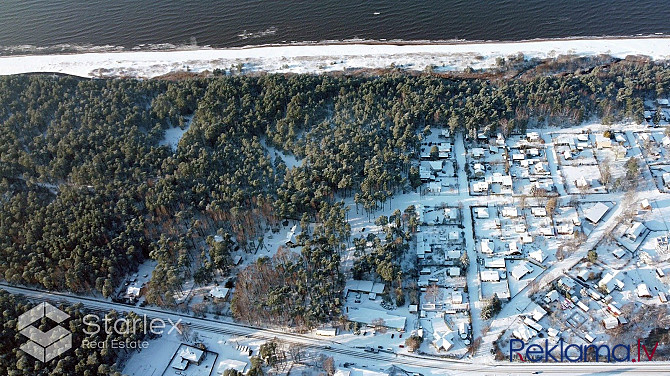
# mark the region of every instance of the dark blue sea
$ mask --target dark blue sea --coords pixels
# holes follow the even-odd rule
[[[0,0],[0,54],[94,48],[153,49],[181,47],[186,45],[220,47],[312,41],[360,39],[381,40],[512,40],[585,36],[619,36],[646,35],[659,33],[670,34],[670,3],[666,0],[458,0],[402,1],[394,0],[372,1],[337,0],[120,0]]]

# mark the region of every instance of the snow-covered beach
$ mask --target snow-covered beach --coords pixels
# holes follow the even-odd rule
[[[0,75],[43,72],[60,73],[84,77],[126,77],[149,78],[180,71],[200,72],[217,69],[251,72],[294,73],[314,73],[333,72],[359,68],[387,68],[394,66],[410,70],[423,70],[431,65],[435,71],[457,71],[471,67],[476,69],[494,67],[497,58],[523,53],[526,58],[549,58],[564,55],[591,56],[605,54],[621,58],[631,55],[645,55],[657,60],[670,59],[670,38],[659,37],[624,38],[564,39],[511,42],[441,43],[427,44],[361,43],[346,43],[258,46],[241,48],[151,51],[98,52],[67,54],[13,56],[0,57]]]

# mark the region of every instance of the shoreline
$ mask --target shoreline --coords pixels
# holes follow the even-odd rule
[[[169,52],[194,51],[205,50],[209,51],[230,50],[242,50],[271,47],[316,46],[341,45],[391,45],[400,46],[433,45],[439,46],[452,45],[508,44],[520,44],[525,43],[574,41],[593,40],[634,40],[657,39],[670,39],[670,34],[657,33],[659,34],[629,35],[577,36],[549,38],[537,38],[514,40],[502,40],[488,39],[484,40],[458,39],[441,39],[437,40],[423,39],[355,39],[307,41],[293,41],[282,43],[273,43],[251,44],[242,46],[214,47],[207,45],[174,45],[170,43],[164,43],[144,44],[128,48],[124,46],[110,45],[90,45],[62,44],[50,46],[19,45],[13,46],[0,46],[0,49],[9,50],[34,49],[34,53],[4,54],[0,51],[0,58],[9,57],[22,57],[52,55],[75,55],[91,53]],[[63,51],[58,51],[59,47]]]
[[[545,59],[563,55],[588,56],[606,54],[621,58],[632,55],[648,56],[656,60],[670,60],[670,35],[647,35],[631,37],[579,37],[514,41],[476,41],[458,40],[433,42],[392,40],[384,41],[362,40],[329,41],[255,45],[225,48],[198,47],[160,50],[119,50],[12,55],[0,56],[0,75],[31,73],[63,73],[83,77],[121,77],[150,78],[177,72],[202,72],[216,69],[233,70],[232,66],[242,67],[237,73],[267,72],[272,73],[308,73],[315,74],[365,68],[379,69],[393,66],[412,71],[420,71],[430,67],[445,72],[461,71],[470,67],[474,69],[485,69],[493,67],[497,58],[523,53],[525,57]]]

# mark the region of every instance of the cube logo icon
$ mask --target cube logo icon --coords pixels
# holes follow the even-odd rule
[[[43,302],[19,316],[17,327],[20,333],[28,338],[28,342],[20,346],[20,349],[37,359],[43,362],[47,362],[67,351],[72,347],[72,336],[71,332],[59,325],[45,332],[32,325],[43,318],[46,317],[58,324],[62,323],[69,318],[69,315],[48,303]]]

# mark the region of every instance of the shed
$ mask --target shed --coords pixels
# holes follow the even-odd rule
[[[636,290],[637,294],[638,297],[649,298],[651,298],[651,294],[646,284],[645,283],[641,283],[643,284],[638,285]]]
[[[608,316],[602,320],[604,325],[605,329],[613,329],[619,326],[619,322],[617,318],[612,316]]]

